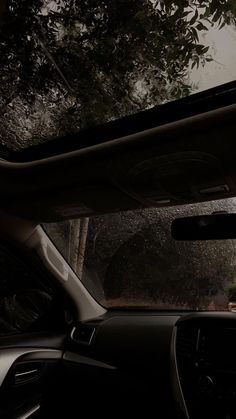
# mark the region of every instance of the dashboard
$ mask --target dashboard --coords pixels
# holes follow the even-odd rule
[[[141,388],[140,399],[145,400],[145,406],[153,404],[152,409],[158,404],[158,411],[162,413],[162,418],[215,419],[236,419],[236,314],[225,312],[198,312],[189,314],[179,313],[135,313],[126,314],[116,313],[97,320],[78,325],[71,334],[71,338],[74,343],[69,348],[70,358],[72,353],[76,352],[87,356],[94,360],[105,362],[110,368],[110,374],[109,383],[113,382],[112,390],[116,389],[116,394],[121,392],[116,386],[119,378],[122,391],[127,387],[129,394],[135,390],[136,395]],[[171,396],[175,404],[175,409],[172,405]]]
[[[174,392],[176,399],[185,415],[191,419],[200,418],[208,418],[231,419],[236,418],[236,316],[231,313],[198,313],[181,317],[177,322],[173,332],[172,341],[172,353],[174,381]]]
[[[63,307],[64,302],[59,291],[46,285],[41,279],[43,271],[36,271],[22,259],[15,258],[13,250],[0,243],[1,272],[0,325],[0,416],[5,418],[24,417],[25,411],[40,410],[44,412],[52,411],[51,417],[59,417],[64,411],[64,417],[68,417],[68,405],[73,412],[78,410],[78,391],[80,395],[80,405],[81,411],[89,410],[90,415],[104,414],[102,400],[106,399],[116,407],[116,411],[122,417],[124,409],[128,416],[146,417],[152,415],[154,410],[161,419],[236,419],[236,314],[227,312],[193,312],[145,310],[110,310],[102,316],[85,322],[76,323],[73,319],[65,322]]]
[[[0,417],[12,418],[12,409],[29,410],[40,405],[42,412],[52,412],[51,417],[75,417],[68,414],[68,405],[71,412],[78,412],[78,393],[80,411],[87,411],[89,415],[103,414],[106,403],[110,403],[121,417],[125,411],[129,417],[149,417],[155,411],[158,417],[165,419],[236,419],[236,314],[232,313],[206,312],[186,313],[135,311],[109,312],[95,319],[73,325],[69,334],[56,335],[36,333],[24,336],[0,338],[1,366]],[[22,400],[28,403],[22,406]]]

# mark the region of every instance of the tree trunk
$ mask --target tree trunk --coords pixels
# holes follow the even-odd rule
[[[80,220],[73,220],[71,221],[70,222],[70,228],[69,247],[69,263],[72,269],[76,272],[78,254],[79,252],[80,232]]]
[[[89,218],[85,218],[81,220],[80,231],[80,236],[79,247],[77,263],[76,272],[79,278],[82,279],[83,270],[85,253],[86,248],[86,244],[88,229]]]
[[[70,265],[80,279],[82,279],[84,260],[85,254],[86,244],[88,229],[89,218],[85,218],[80,220],[74,220],[70,221],[70,226],[69,249],[69,261]]]

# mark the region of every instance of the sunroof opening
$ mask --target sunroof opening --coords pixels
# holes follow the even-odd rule
[[[47,142],[52,138],[68,135],[151,108],[236,79],[236,2],[232,0],[173,0],[103,0],[99,2],[92,0],[29,0],[25,1],[2,0],[0,10],[0,51],[1,73],[0,96],[0,145],[16,150],[27,148],[36,144]]]

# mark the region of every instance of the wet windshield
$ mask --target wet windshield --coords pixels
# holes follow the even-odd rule
[[[236,288],[236,240],[190,241],[176,241],[171,236],[171,223],[176,218],[191,215],[210,214],[216,211],[236,212],[236,198],[231,198],[226,200],[168,208],[155,208],[103,215],[84,219],[45,225],[46,230],[50,236],[69,262],[86,287],[99,302],[107,307],[141,307],[163,309],[227,310],[230,302],[235,302]]]

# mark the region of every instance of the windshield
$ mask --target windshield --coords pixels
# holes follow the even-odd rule
[[[48,141],[49,139],[70,134],[177,99],[228,82],[235,80],[236,64],[235,46],[236,42],[235,22],[236,18],[236,0],[173,0],[105,0],[97,2],[93,0],[42,0],[32,1],[2,0],[0,8],[0,53],[1,75],[0,98],[0,145],[17,150]]]
[[[236,240],[198,241],[178,242],[171,237],[171,223],[176,218],[191,215],[210,214],[215,211],[221,211],[236,212],[236,198],[231,198],[226,200],[222,200],[205,203],[168,208],[155,208],[102,215],[95,217],[44,225],[47,232],[92,295],[103,305],[107,307],[140,307],[160,309],[209,310],[227,310],[232,306],[236,307]]]

